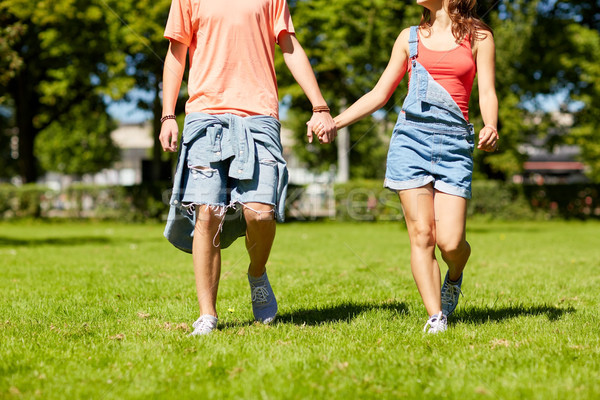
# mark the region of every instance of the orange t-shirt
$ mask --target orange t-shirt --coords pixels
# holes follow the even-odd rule
[[[210,114],[232,113],[244,117],[252,115],[266,115],[278,118],[278,96],[274,60],[275,45],[281,32],[285,31],[295,33],[286,0],[173,0],[164,35],[167,39],[179,41],[189,47],[189,63],[190,67],[188,85],[189,98],[186,104],[186,114],[193,112],[202,112]]]

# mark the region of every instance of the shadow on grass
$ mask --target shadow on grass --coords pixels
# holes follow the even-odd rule
[[[492,228],[477,226],[469,226],[467,230],[471,233],[482,233],[480,234],[489,233],[501,233],[507,231],[508,227],[501,226],[491,227]],[[546,230],[542,228],[526,226],[520,226],[516,224],[511,224],[509,228],[511,233],[538,233]]]
[[[278,316],[276,321],[279,323],[286,323],[300,325],[316,325],[328,322],[348,322],[365,312],[381,310],[403,313],[408,311],[408,307],[402,302],[394,301],[393,302],[373,303],[360,303],[348,302],[340,304],[313,308],[295,310],[291,312],[282,314]]]
[[[559,319],[565,314],[572,313],[576,311],[573,307],[560,308],[555,306],[543,305],[526,306],[524,305],[516,305],[514,306],[496,308],[492,307],[469,307],[461,310],[457,310],[453,319],[454,323],[464,322],[465,323],[477,323],[481,324],[489,322],[500,321],[521,316],[531,316],[546,315],[550,321],[555,321]]]
[[[53,246],[66,246],[89,245],[122,244],[125,240],[128,245],[129,244],[133,243],[137,244],[151,242],[161,242],[165,240],[160,234],[155,237],[141,238],[128,237],[126,240],[121,237],[112,235],[110,236],[76,236],[52,237],[32,238],[28,239],[0,236],[0,247],[13,247],[36,246],[48,245]]]
[[[391,301],[393,302],[373,303],[353,303],[348,302],[335,305],[295,310],[288,313],[278,314],[274,324],[289,324],[314,326],[329,322],[348,322],[365,312],[376,310],[387,310],[399,313],[404,313],[408,311],[408,307],[403,302]],[[242,322],[238,321],[234,323],[233,321],[220,325],[223,328],[228,328],[248,326],[257,323],[253,321]]]
[[[49,238],[20,239],[0,236],[0,247],[11,247],[34,246],[46,245],[63,246],[94,244],[107,244],[113,242],[113,239],[99,236],[77,236],[71,237]]]

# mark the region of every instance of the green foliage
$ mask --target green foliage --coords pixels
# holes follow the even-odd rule
[[[167,182],[126,186],[100,186],[84,184],[74,184],[64,191],[56,192],[42,186],[31,184],[18,187],[6,184],[0,185],[0,217],[9,219],[20,218],[76,218],[109,219],[124,221],[143,221],[163,218],[168,211],[168,200],[170,196],[170,186]],[[596,184],[556,185],[520,185],[503,183],[498,181],[473,181],[473,197],[468,203],[468,216],[488,220],[520,221],[544,219],[600,219],[600,186]],[[352,180],[347,183],[335,185],[334,190],[336,212],[335,219],[343,221],[402,221],[404,217],[397,194],[383,187],[381,180]],[[302,200],[303,186],[289,186],[286,210],[291,210],[292,202]]]
[[[0,99],[0,179],[9,179],[15,175],[17,171],[16,161],[14,158],[13,148],[14,144],[10,142],[13,141],[13,130],[9,128],[12,126],[9,116],[5,115],[6,110],[2,108]]]
[[[122,31],[127,29],[121,22],[119,15],[112,11],[112,7],[119,2],[100,0],[69,0],[32,2],[23,0],[3,0],[0,4],[3,24],[8,27],[0,31],[0,35],[8,35],[8,49],[1,52],[11,54],[13,68],[7,75],[7,83],[0,86],[0,98],[4,99],[14,118],[13,122],[19,133],[19,162],[20,174],[25,182],[35,181],[39,172],[34,147],[35,137],[42,131],[68,115],[84,118],[87,114],[82,108],[88,104],[90,112],[100,111],[98,105],[106,95],[116,99],[132,88],[134,80],[125,74],[127,53],[121,44]],[[78,112],[73,112],[74,107],[78,108]]]
[[[25,29],[24,25],[18,22],[9,21],[9,19],[3,12],[0,16],[0,85],[6,85],[10,79],[14,77],[16,73],[22,66],[23,62],[18,53],[13,48],[14,45],[24,33]],[[4,104],[5,100],[3,97],[0,97],[0,105]]]
[[[336,218],[346,221],[394,221],[403,220],[402,208],[397,194],[383,187],[381,180],[353,180],[343,184],[337,184],[335,187]]]
[[[38,218],[42,216],[45,208],[48,208],[48,196],[52,194],[49,188],[35,184],[27,184],[17,187],[5,184],[0,184],[0,217],[7,218]]]
[[[563,143],[576,144],[582,148],[581,157],[588,167],[589,176],[595,180],[600,179],[600,141],[597,137],[600,105],[600,94],[597,83],[600,79],[600,58],[599,8],[586,1],[514,0],[504,2],[480,1],[478,12],[493,29],[496,46],[496,74],[499,103],[500,151],[495,153],[475,152],[475,177],[504,179],[520,172],[527,157],[519,147],[537,136],[547,137],[548,149]],[[402,28],[418,23],[421,7],[400,2],[367,0],[330,2],[315,0],[291,2],[297,34],[314,66],[322,90],[335,114],[373,87],[387,63],[393,43]],[[303,138],[310,107],[279,59],[278,68],[282,95],[288,95],[291,116],[289,127]],[[323,169],[335,161],[336,151],[330,146],[315,145],[299,153],[309,166]],[[552,116],[543,102],[549,97],[565,99],[560,110],[575,113],[575,127],[570,131]],[[402,82],[390,103],[384,108],[387,125],[393,124],[395,117],[393,112],[407,92]],[[476,81],[470,105],[470,117],[478,132],[482,125]],[[386,145],[385,140],[362,147],[354,146],[352,151],[366,156],[351,155],[354,165],[365,161],[369,152]],[[351,126],[351,141],[353,145],[365,139],[373,123],[371,119],[365,126]],[[352,170],[352,177],[369,177],[370,168]]]
[[[527,122],[527,112],[521,105],[523,98],[527,96],[531,80],[530,75],[523,70],[522,60],[530,50],[528,46],[531,40],[535,40],[533,34],[533,28],[537,15],[537,1],[516,0],[502,3],[504,16],[500,16],[497,9],[489,9],[493,4],[480,5],[480,15],[486,15],[485,19],[494,31],[494,40],[496,48],[496,89],[499,102],[499,131],[501,138],[499,145],[499,151],[495,153],[488,153],[481,151],[476,151],[474,155],[475,167],[474,176],[486,177],[505,178],[521,172],[523,163],[527,158],[519,152],[518,146],[530,135],[535,133],[537,127],[533,124]],[[475,79],[470,102],[470,118],[475,127],[476,135],[484,125],[480,114],[478,85]]]
[[[65,115],[82,117],[84,104],[90,106],[89,112],[106,113],[97,107],[98,99],[122,99],[134,87],[153,93],[153,99],[140,101],[139,107],[153,112],[155,136],[160,126],[157,122],[160,115],[160,86],[163,58],[169,42],[162,37],[170,1],[63,0],[49,1],[3,0],[0,5],[0,111],[7,119],[0,124],[0,129],[19,128],[19,172],[25,182],[35,181],[39,168],[34,150],[35,137],[53,124],[52,132]],[[600,12],[595,2],[579,0],[494,1],[480,0],[478,13],[494,28],[497,54],[497,87],[500,110],[500,151],[493,154],[478,152],[475,156],[477,177],[505,178],[521,171],[525,157],[519,146],[534,136],[554,135],[548,142],[549,148],[564,143],[579,145],[590,176],[595,181],[600,180],[600,150],[598,136],[600,97],[597,83],[600,78]],[[323,93],[335,115],[373,87],[387,64],[393,44],[402,29],[419,22],[422,8],[414,3],[388,0],[290,0],[297,35],[312,63]],[[370,118],[350,127],[352,177],[380,178],[382,161],[398,107],[406,93],[406,84],[402,83],[377,120]],[[277,53],[276,65],[282,98],[290,106],[288,126],[296,133],[300,157],[312,168],[326,170],[337,158],[335,146],[312,145],[305,149],[305,122],[310,116],[310,105]],[[538,95],[564,97],[561,110],[575,114],[575,127],[571,130],[565,129],[548,115]],[[471,103],[471,119],[478,131],[481,127],[476,86]],[[14,163],[1,161],[3,175],[13,174]],[[166,157],[156,143],[152,159]],[[0,145],[6,149],[6,136],[1,136]],[[183,107],[183,95],[177,111]]]
[[[525,195],[524,190],[522,185],[517,185],[496,181],[474,181],[472,184],[472,198],[468,203],[467,215],[481,217],[491,220],[529,220],[542,218],[543,210],[533,208]]]
[[[323,94],[334,115],[372,89],[388,63],[393,45],[402,28],[419,22],[420,7],[402,2],[387,0],[343,0],[339,1],[314,0],[289,2],[297,36],[313,66]],[[327,169],[336,160],[337,152],[334,146],[322,146],[316,144],[305,149],[306,122],[310,117],[311,106],[279,56],[276,61],[280,91],[290,107],[287,126],[295,132],[298,142],[297,148],[299,156],[312,168]],[[351,145],[351,176],[370,178],[382,176],[389,131],[389,122],[380,123],[373,118],[368,118],[350,127]],[[406,85],[401,85],[385,107],[388,121],[395,117],[395,111],[406,92]]]
[[[600,186],[596,184],[542,185],[520,185],[488,180],[475,180],[472,184],[472,198],[468,202],[468,216],[491,220],[518,221],[544,219],[600,219]],[[343,220],[373,221],[403,220],[403,215],[398,196],[390,190],[383,188],[380,180],[353,180],[347,183],[335,185],[336,218]]]
[[[581,149],[581,158],[588,167],[588,175],[594,182],[600,182],[600,87],[598,83],[600,79],[600,32],[586,28],[577,24],[570,24],[566,30],[565,36],[569,37],[575,50],[568,56],[564,54],[561,58],[561,63],[567,68],[577,71],[580,80],[577,87],[573,91],[572,97],[574,101],[581,101],[585,105],[576,115],[574,126],[566,140],[570,144],[578,145]],[[574,53],[578,57],[573,57]]]
[[[43,186],[32,184],[18,186],[0,184],[0,218],[5,219],[36,218],[58,218],[77,219],[81,218],[101,220],[137,221],[160,220],[168,211],[169,183],[154,183],[130,186],[102,186],[83,184],[74,184],[64,191],[57,192]]]
[[[162,237],[163,224],[79,223],[0,223],[0,344],[0,393],[2,398],[85,399],[227,399],[488,399],[597,399],[600,392],[600,339],[596,332],[600,303],[597,237],[600,223],[533,222],[529,223],[470,222],[467,234],[473,250],[465,275],[460,302],[446,333],[434,337],[422,333],[427,316],[410,271],[408,237],[401,223],[301,223],[280,225],[267,269],[281,310],[277,322],[269,326],[253,323],[246,269],[247,252],[242,239],[223,253],[223,272],[218,297],[219,329],[209,337],[186,338],[198,313],[191,257],[175,249]]]
[[[75,106],[69,110],[68,114],[61,115],[39,134],[36,138],[35,152],[43,169],[60,173],[80,175],[88,173],[96,173],[109,166],[119,158],[119,151],[112,141],[110,134],[117,126],[106,114],[102,105],[98,111],[86,104]]]
[[[387,128],[386,121],[381,121],[370,116],[350,126],[350,168],[351,176],[360,177],[367,179],[383,178],[385,171],[385,165],[390,133]],[[295,111],[290,113],[284,123],[287,128],[296,132],[296,141],[294,145],[294,153],[310,168],[325,171],[329,169],[337,156],[337,149],[335,145],[322,145],[315,139],[312,144],[308,144],[306,137],[306,122],[312,117],[310,112]]]
[[[598,124],[600,120],[600,91],[597,83],[600,78],[600,34],[599,30],[600,10],[595,2],[583,1],[538,1],[536,17],[534,23],[527,29],[531,34],[526,42],[528,48],[519,56],[516,70],[522,77],[515,77],[522,100],[529,100],[539,108],[535,96],[541,94],[556,95],[563,99],[560,107],[560,111],[574,114],[575,119],[573,127],[550,141],[551,146],[563,143],[579,145],[581,152],[581,159],[587,165],[589,177],[596,182],[600,182],[600,153]],[[548,125],[548,118],[544,118],[544,124],[538,127],[541,135],[547,135],[556,129],[556,123]]]
[[[581,219],[600,218],[600,184],[564,184],[560,185],[528,185],[522,188],[532,207],[543,211],[547,219],[548,218]]]
[[[375,221],[403,220],[402,209],[397,194],[383,187],[381,180],[354,180],[344,184],[339,184],[335,186],[336,204],[336,216],[342,220]],[[488,219],[511,220],[525,220],[542,218],[549,209],[543,208],[534,209],[526,196],[522,186],[508,184],[497,181],[474,181],[472,185],[473,198],[468,202],[468,216],[474,216]],[[555,212],[552,216],[559,216]]]

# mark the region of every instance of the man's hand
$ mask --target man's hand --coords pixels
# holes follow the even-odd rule
[[[169,152],[177,152],[178,130],[178,125],[175,119],[167,119],[162,123],[161,131],[159,136],[159,140],[161,144],[164,151]]]
[[[315,112],[312,116],[311,120],[307,122],[307,134],[309,143],[312,143],[314,132],[317,136],[321,144],[332,143],[337,135],[337,130],[336,125],[331,116],[328,112]]]

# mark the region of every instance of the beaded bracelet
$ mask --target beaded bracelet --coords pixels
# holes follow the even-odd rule
[[[165,122],[166,120],[171,119],[176,119],[176,116],[174,115],[167,115],[163,116],[160,120],[161,124]]]
[[[328,106],[326,105],[322,106],[316,106],[312,108],[313,113],[324,112],[330,112],[330,110]]]

